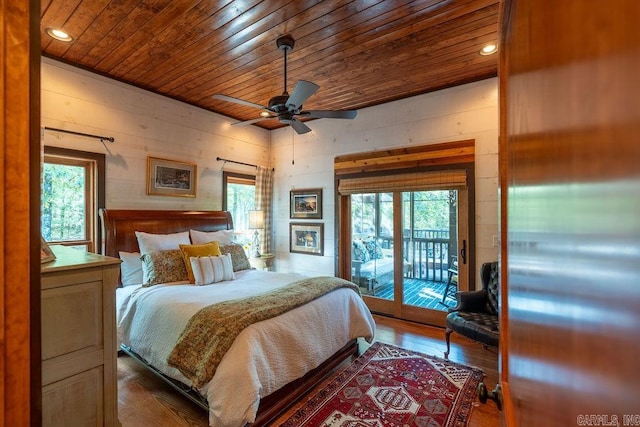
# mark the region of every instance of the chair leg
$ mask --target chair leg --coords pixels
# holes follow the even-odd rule
[[[453,271],[449,270],[448,273],[448,278],[447,283],[441,301],[444,305],[446,297],[448,296],[449,290],[450,289],[453,282],[452,281],[454,273]]]
[[[452,329],[448,328],[446,328],[445,334],[446,346],[446,350],[444,354],[444,358],[447,359],[450,352],[450,336],[453,331]]]
[[[441,302],[444,304],[449,291],[450,285],[451,285],[451,281],[450,280],[448,281],[443,294]]]

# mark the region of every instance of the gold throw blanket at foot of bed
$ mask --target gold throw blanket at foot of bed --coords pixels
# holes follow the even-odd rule
[[[251,297],[214,304],[200,310],[190,319],[167,360],[169,365],[176,368],[192,381],[193,385],[199,388],[211,380],[222,358],[240,332],[249,325],[277,316],[320,297],[327,293],[340,288],[349,288],[360,294],[359,288],[353,283],[340,278],[327,276],[307,278],[295,282],[271,292]]]

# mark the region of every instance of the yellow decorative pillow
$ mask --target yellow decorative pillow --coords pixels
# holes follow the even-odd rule
[[[190,283],[195,283],[195,279],[190,260],[191,257],[195,257],[220,256],[221,254],[219,243],[216,241],[198,245],[188,245],[180,244],[179,247],[182,252],[185,265]]]

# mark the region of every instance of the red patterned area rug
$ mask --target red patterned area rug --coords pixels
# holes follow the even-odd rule
[[[481,370],[383,343],[375,342],[370,348],[331,380],[329,384],[312,395],[305,405],[283,423],[280,427],[410,427],[458,427],[467,426],[475,397],[478,383],[484,377]]]

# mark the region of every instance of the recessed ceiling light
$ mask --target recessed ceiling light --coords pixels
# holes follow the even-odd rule
[[[261,117],[264,117],[265,118],[270,116],[270,113],[265,111],[263,111],[260,113]]]
[[[46,34],[55,39],[61,41],[68,42],[70,42],[74,39],[70,35],[63,31],[58,29],[48,28],[45,29]]]
[[[495,44],[487,44],[489,45],[485,45],[479,52],[480,55],[484,55],[484,56],[493,54],[493,53],[497,52],[497,45]]]

